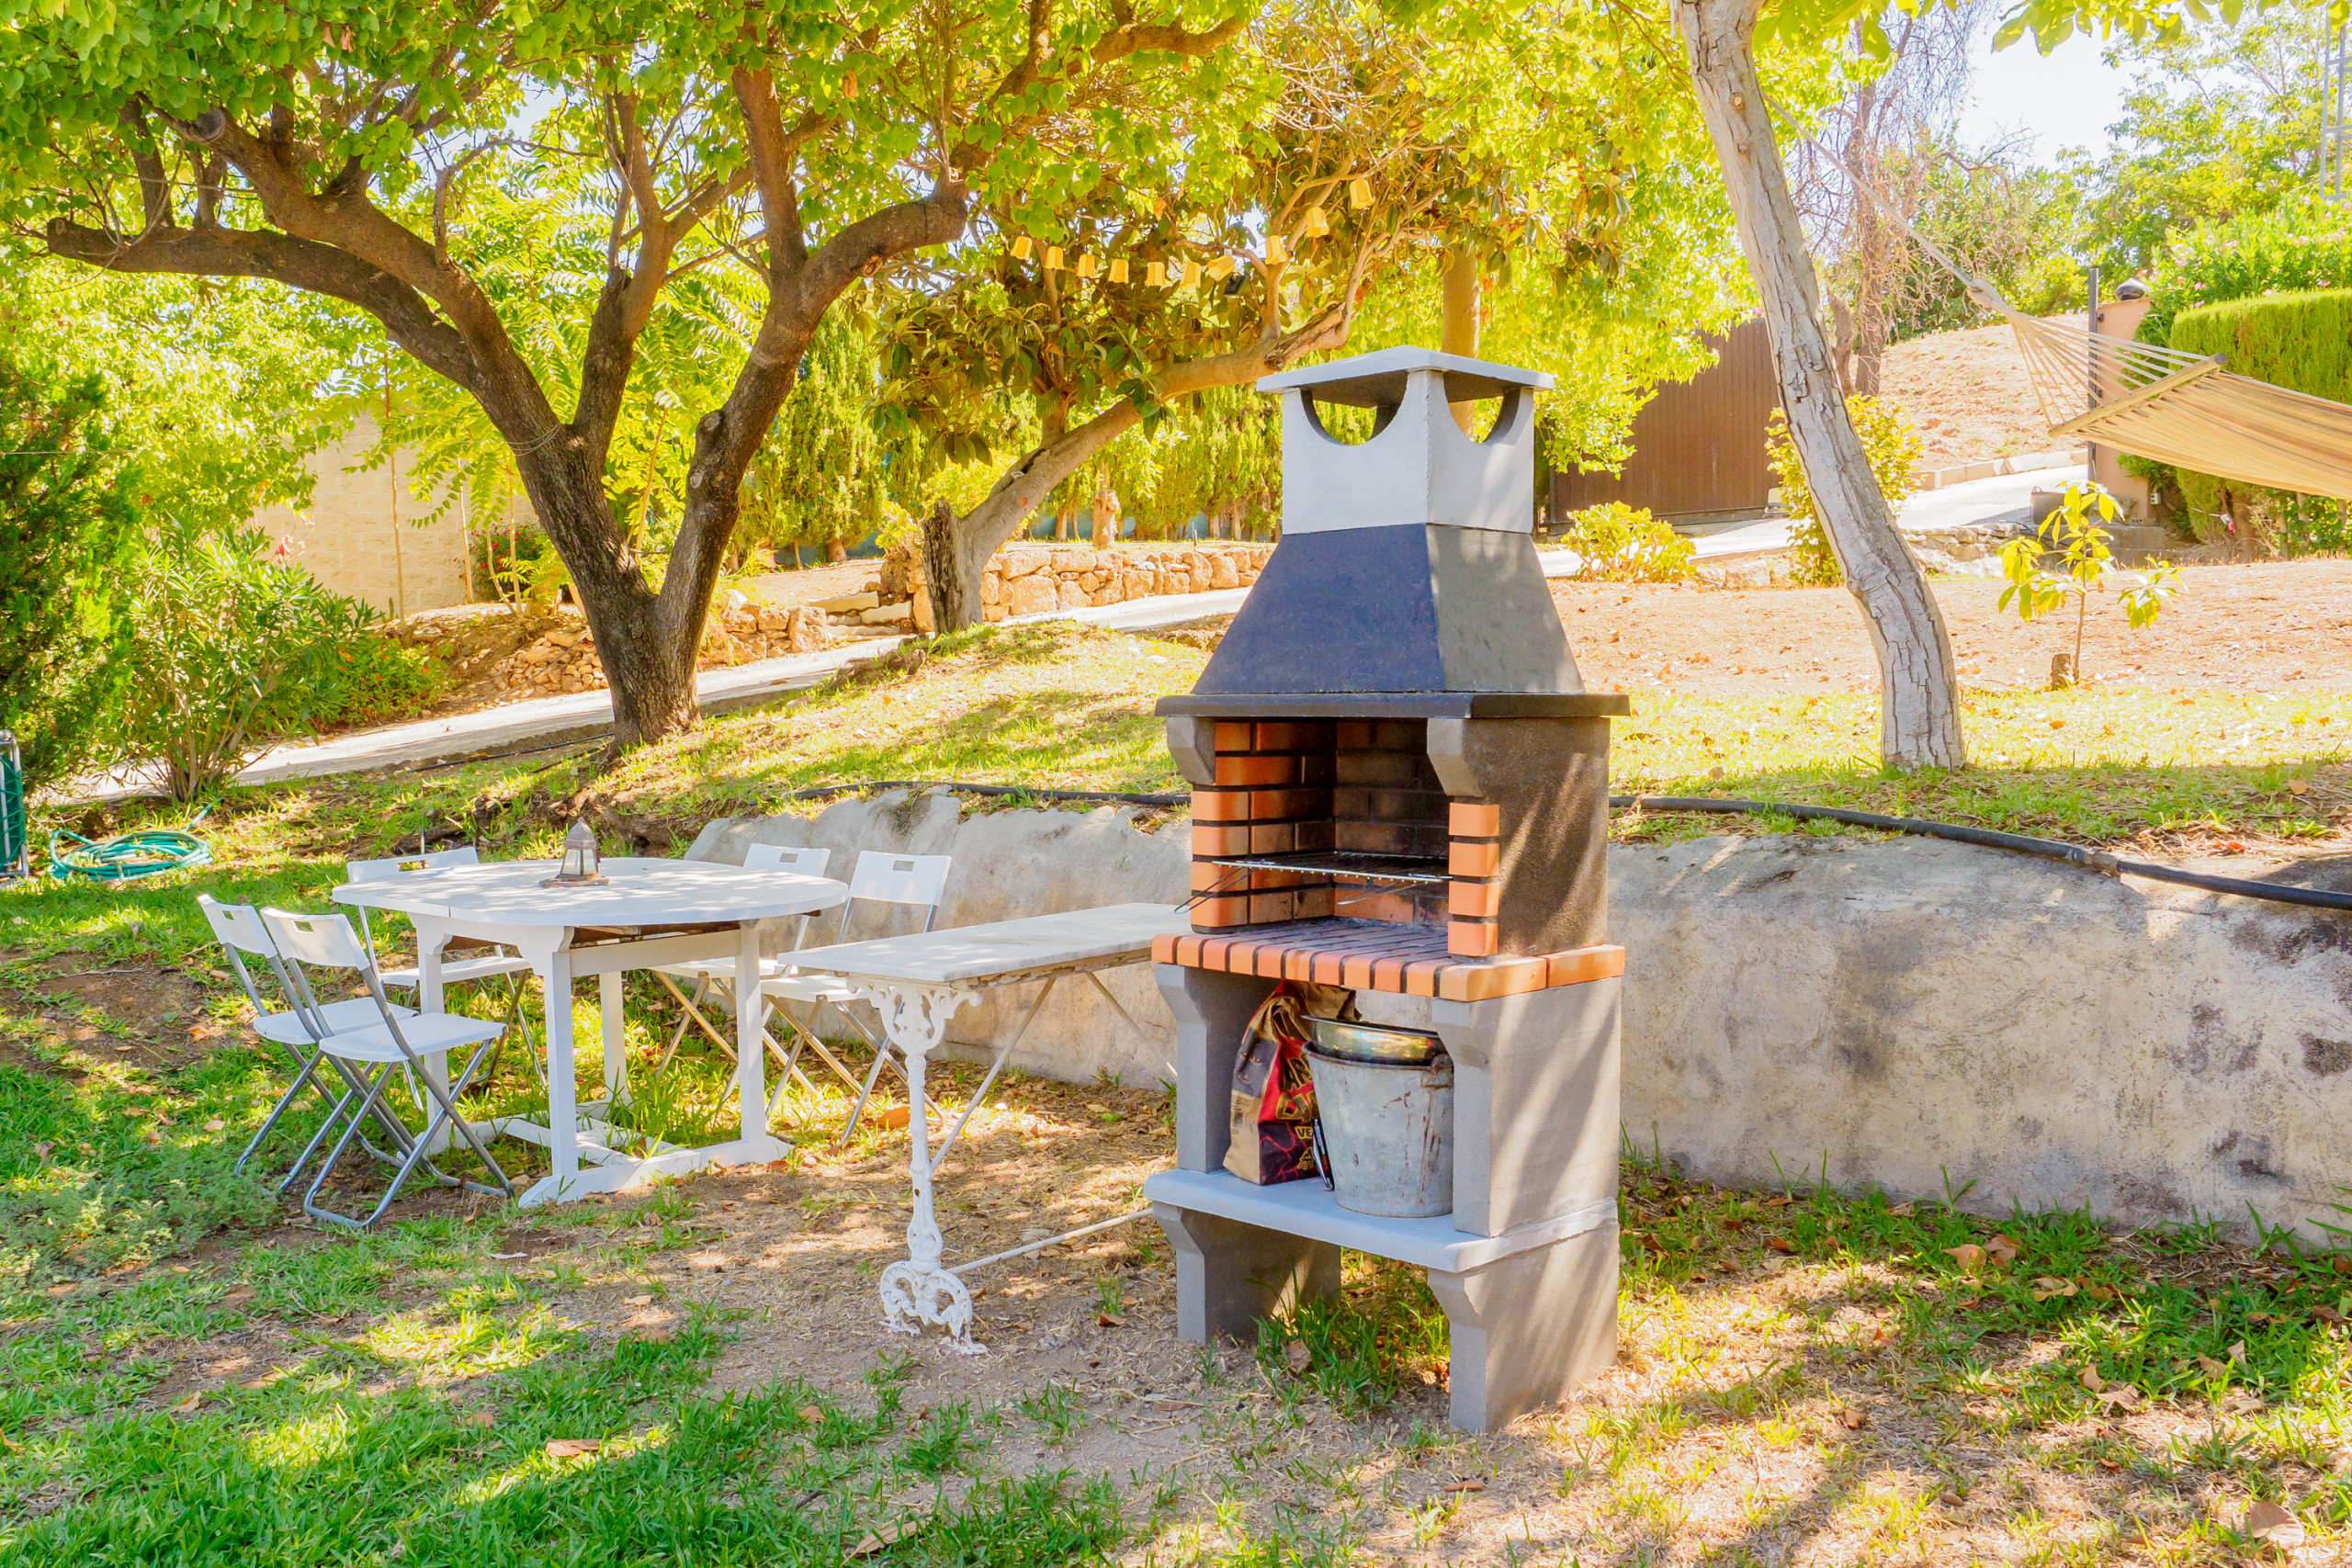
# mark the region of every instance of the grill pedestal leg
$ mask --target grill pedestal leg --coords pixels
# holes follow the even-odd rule
[[[1154,1203],[1154,1214],[1177,1254],[1178,1337],[1187,1342],[1207,1344],[1219,1337],[1254,1342],[1260,1319],[1288,1314],[1304,1301],[1336,1296],[1340,1289],[1340,1247],[1210,1214]]]
[[[1428,1280],[1449,1322],[1450,1422],[1464,1431],[1497,1431],[1521,1413],[1558,1404],[1578,1384],[1606,1370],[1614,1359],[1617,1335],[1616,1301],[1619,1274],[1619,1227],[1614,1224],[1461,1274],[1430,1269]]]

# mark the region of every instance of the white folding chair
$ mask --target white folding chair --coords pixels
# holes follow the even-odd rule
[[[773,1015],[783,1020],[797,1038],[786,1062],[795,1062],[802,1047],[812,1049],[835,1073],[858,1090],[858,1097],[838,1142],[844,1143],[853,1134],[887,1060],[906,1078],[905,1067],[892,1060],[886,1043],[876,1038],[844,1007],[856,994],[840,976],[788,965],[778,975],[763,979],[760,987]],[[843,941],[854,911],[862,906],[885,905],[922,909],[922,931],[933,929],[953,857],[905,855],[861,851],[852,875],[849,899],[843,904],[833,941]],[[863,1082],[855,1078],[824,1045],[813,1028],[816,1018],[828,1006],[875,1052],[875,1060]],[[805,1003],[807,1011],[796,1019],[785,1003]]]
[[[309,1014],[302,1010],[296,988],[254,906],[222,904],[206,894],[197,899],[254,1012],[252,1027],[262,1039],[284,1047],[295,1061],[296,1075],[234,1164],[241,1173],[270,1133],[307,1087],[332,1104],[334,1096],[317,1077],[323,1056]],[[316,1012],[333,1029],[376,1021],[378,1015],[372,999],[363,998],[327,1004]],[[290,1010],[276,1010],[263,998],[244,961],[249,956],[266,961]],[[385,1111],[377,1120],[396,1135],[405,1131]],[[288,1190],[301,1168],[299,1162],[278,1184],[279,1192]],[[352,1073],[339,1061],[334,1064],[349,1089],[354,1081]],[[366,1145],[380,1157],[390,1158],[371,1143]],[[401,1009],[395,1010],[407,1017],[412,1010]]]
[[[543,1088],[547,1080],[531,1032],[519,978],[533,972],[530,961],[496,943],[468,937],[451,937],[444,952],[466,954],[440,965],[443,985],[481,984],[503,977],[506,994],[505,1019],[522,1037],[533,1071]],[[470,845],[412,855],[346,862],[346,878],[353,883],[380,880],[415,871],[481,863],[478,850]],[[421,991],[422,975],[418,966],[378,970],[379,979],[385,989]],[[377,955],[366,907],[360,906],[360,933],[372,961]],[[500,1056],[495,1050],[481,1077],[486,1083],[495,1077]]]
[[[723,997],[730,1012],[735,1004],[735,959],[722,956],[657,967],[652,973],[681,1005],[681,1016],[670,1042],[652,1070],[657,1075],[666,1069],[690,1029],[698,1028],[731,1064],[737,1057],[732,1041],[702,1010],[705,1004]],[[747,848],[743,863],[749,869],[772,869],[811,876],[822,876],[831,858],[829,848],[753,844]],[[768,1052],[812,1093],[815,1089],[763,1029]],[[802,915],[796,929],[794,949],[804,945],[812,915]],[[784,973],[781,960],[762,958],[761,978]],[[694,987],[691,997],[680,989],[677,980],[690,980]]]
[[[352,1085],[296,1164],[298,1172],[338,1123],[342,1130],[306,1192],[302,1207],[315,1218],[356,1229],[369,1228],[389,1211],[408,1178],[421,1165],[441,1184],[513,1199],[513,1185],[457,1105],[505,1025],[453,1014],[406,1012],[390,1005],[370,954],[343,913],[309,916],[272,908],[259,911],[275,949],[287,960],[294,1004],[326,1055],[349,1067]],[[374,1211],[365,1220],[325,1208],[318,1196],[364,1122],[384,1112],[398,1126],[383,1092],[397,1070],[429,1095],[435,1109],[422,1135],[399,1128],[403,1158]],[[339,1020],[319,1003],[307,976],[310,969],[349,972],[365,984],[372,1018],[348,1011]],[[444,1173],[426,1155],[445,1126],[453,1126],[483,1163],[492,1185]],[[469,1045],[472,1055],[446,1089],[425,1067],[424,1055],[459,1052]]]

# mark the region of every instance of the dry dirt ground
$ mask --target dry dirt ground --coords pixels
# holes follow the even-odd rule
[[[1587,687],[1598,690],[1668,690],[1703,694],[1875,689],[1878,672],[1865,622],[1851,594],[1842,588],[1728,590],[1560,581],[1552,588]],[[2185,568],[2181,595],[2148,627],[2133,632],[2112,604],[2094,604],[2084,641],[2084,668],[2090,681],[2183,688],[2352,690],[2352,560],[2305,558],[2288,562]],[[2052,654],[2073,649],[2073,615],[2027,624],[1996,606],[2003,584],[1987,579],[1938,579],[1932,586],[1945,615],[1964,684],[1979,688],[2045,685]]]
[[[2057,447],[2036,399],[2011,329],[2004,325],[1935,334],[1895,344],[1887,353],[1882,365],[1882,394],[1900,405],[1920,430],[1925,446],[1920,467],[1933,468],[2018,454],[2047,451]],[[2080,318],[2058,319],[2079,332]]]

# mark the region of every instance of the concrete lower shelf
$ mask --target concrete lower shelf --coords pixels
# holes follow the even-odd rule
[[[1486,1237],[1455,1229],[1451,1217],[1390,1218],[1357,1213],[1340,1207],[1333,1193],[1313,1179],[1263,1187],[1247,1182],[1225,1171],[1207,1172],[1171,1170],[1151,1176],[1143,1188],[1147,1201],[1382,1257],[1446,1274],[1467,1273],[1504,1258],[1614,1224],[1617,1215],[1613,1198],[1581,1204],[1562,1215],[1519,1227],[1500,1236]]]

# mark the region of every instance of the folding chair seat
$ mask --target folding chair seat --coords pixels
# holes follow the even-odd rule
[[[474,1128],[457,1107],[506,1025],[447,1013],[414,1013],[390,1006],[371,954],[343,914],[310,916],[266,908],[259,915],[274,945],[291,967],[287,971],[296,1009],[316,1034],[321,1054],[344,1068],[350,1086],[296,1164],[300,1171],[331,1133],[341,1130],[303,1198],[304,1210],[317,1219],[357,1229],[369,1228],[388,1212],[410,1176],[421,1166],[440,1184],[512,1199],[514,1187]],[[372,1119],[396,1131],[402,1159],[375,1210],[364,1219],[325,1208],[318,1196],[363,1126]],[[354,1016],[338,1028],[329,1020],[307,976],[308,969],[347,972],[364,983],[375,1015],[372,1021]],[[446,1126],[456,1130],[481,1161],[491,1179],[490,1184],[448,1175],[426,1155]],[[432,1103],[432,1114],[423,1134],[410,1134],[388,1103],[384,1092],[396,1072],[405,1077],[420,1104]],[[425,1055],[460,1053],[470,1045],[471,1054],[446,1088],[425,1067]]]
[[[736,961],[728,955],[659,966],[652,973],[680,1004],[682,1016],[653,1072],[665,1070],[690,1030],[698,1028],[731,1064],[735,1058],[734,1042],[702,1010],[706,1005],[722,1002],[730,1012],[734,1007]],[[779,870],[796,874],[822,876],[831,853],[827,848],[754,844],[746,848],[745,868]],[[762,979],[784,973],[783,960],[762,958]],[[766,1049],[781,1066],[787,1064],[781,1046],[763,1030]],[[802,915],[796,931],[794,947],[805,942],[811,916]],[[813,1087],[796,1066],[786,1068],[813,1092]],[[693,985],[691,996],[678,987],[681,979]]]
[[[546,1076],[530,1027],[519,978],[534,971],[529,960],[497,943],[469,937],[452,937],[446,945],[440,973],[444,987],[505,980],[504,1017],[522,1037],[535,1074],[543,1087]],[[470,845],[413,855],[346,862],[346,877],[353,883],[379,880],[411,872],[481,863],[478,851]],[[422,970],[416,965],[377,970],[385,989],[422,991]],[[360,907],[360,932],[371,959],[377,954],[366,907]],[[495,1051],[482,1077],[485,1083],[495,1076],[500,1057]]]
[[[237,1159],[234,1168],[241,1173],[266,1138],[307,1088],[333,1104],[333,1094],[317,1077],[322,1059],[311,1017],[334,1031],[379,1021],[374,1000],[363,998],[326,1004],[310,1015],[300,1010],[294,987],[254,906],[222,904],[205,894],[197,899],[254,1013],[252,1026],[260,1038],[287,1048],[294,1060],[297,1073]],[[246,964],[247,956],[266,962],[281,994],[295,1008],[276,1011],[264,1000]],[[299,1164],[278,1183],[281,1193],[290,1185],[300,1168]],[[396,1009],[400,1016],[413,1016],[413,1010]],[[382,1157],[382,1152],[369,1143],[368,1148]],[[343,1071],[348,1089],[350,1073]]]

